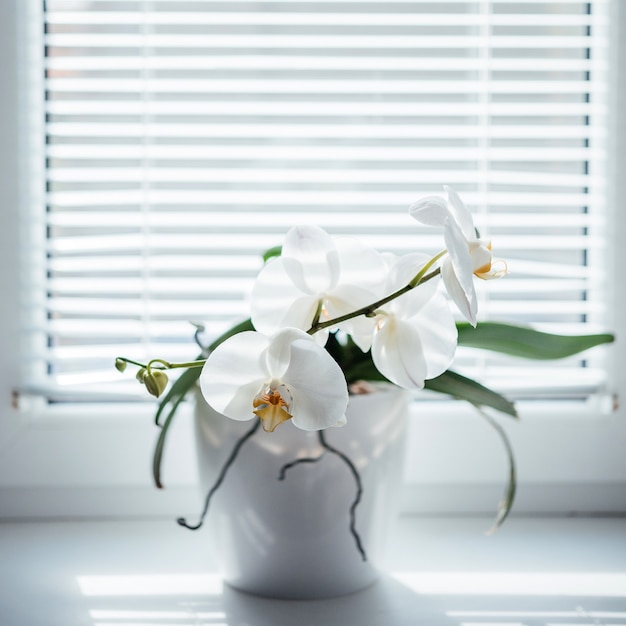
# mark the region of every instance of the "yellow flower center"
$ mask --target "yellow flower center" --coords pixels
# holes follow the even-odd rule
[[[292,418],[292,415],[288,412],[289,406],[279,391],[271,388],[266,391],[261,393],[253,400],[254,414],[258,416],[261,421],[263,429],[267,432],[272,432],[282,423]]]

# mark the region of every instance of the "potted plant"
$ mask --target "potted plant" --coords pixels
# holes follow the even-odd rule
[[[426,389],[471,403],[497,428],[509,457],[509,477],[493,528],[500,526],[512,508],[515,492],[515,466],[511,447],[502,428],[491,418],[490,410],[516,419],[514,403],[487,387],[450,369],[458,344],[526,358],[549,359],[566,357],[614,339],[610,334],[571,336],[542,333],[530,328],[495,322],[477,322],[477,299],[473,279],[498,279],[508,274],[506,263],[492,260],[491,242],[480,237],[471,216],[454,190],[446,188],[447,198],[428,196],[409,207],[412,218],[443,231],[443,250],[429,256],[416,251],[401,257],[379,253],[354,238],[332,237],[316,226],[297,226],[288,231],[283,246],[269,250],[251,293],[251,316],[203,348],[198,360],[180,364],[156,358],[144,364],[120,356],[115,365],[123,371],[129,363],[138,367],[137,378],[153,396],[162,397],[155,419],[160,432],[154,454],[153,472],[156,485],[162,487],[160,468],[166,436],[182,400],[199,387],[197,417],[198,448],[206,494],[204,509],[197,524],[180,519],[179,524],[194,529],[201,527],[213,497],[228,475],[230,483],[214,513],[221,531],[219,543],[226,579],[237,587],[275,597],[319,597],[349,592],[371,583],[377,574],[369,556],[393,511],[392,485],[399,483],[408,391]],[[185,369],[168,390],[166,370]],[[466,321],[456,323],[449,303],[453,303]]]

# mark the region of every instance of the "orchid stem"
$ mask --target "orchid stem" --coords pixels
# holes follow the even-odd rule
[[[122,362],[137,366],[141,368],[145,368],[147,366],[146,365],[137,361],[128,358],[122,357],[118,357],[117,356],[116,361],[122,361]]]
[[[314,323],[306,333],[312,335],[321,330],[338,324],[361,315],[369,316],[375,313],[376,309],[401,296],[410,291],[419,285],[428,281],[440,274],[440,269],[438,268],[427,274],[422,272],[433,264],[446,252],[444,252],[435,257],[406,285],[395,292],[371,304],[344,315],[322,322]]]
[[[181,363],[173,363],[166,361],[162,359],[153,359],[146,365],[147,369],[151,369],[155,363],[163,366],[164,369],[191,368],[197,367],[201,367],[205,364],[205,359],[193,361]]]
[[[363,491],[360,475],[352,461],[343,453],[327,443],[323,429],[318,432],[319,442],[325,449],[339,457],[349,468],[354,478],[357,488],[357,492],[354,500],[350,508],[350,531],[354,538],[357,549],[361,556],[363,561],[367,561],[367,557],[361,541],[360,535],[356,529],[356,509],[360,503]]]
[[[223,482],[228,471],[236,459],[243,445],[258,429],[261,423],[260,420],[255,420],[253,427],[246,432],[236,443],[231,453],[225,463],[216,481],[207,494],[202,512],[199,520],[196,525],[191,525],[186,522],[185,518],[177,518],[178,524],[192,530],[198,530],[203,524],[208,511],[211,499],[214,494],[219,488]]]

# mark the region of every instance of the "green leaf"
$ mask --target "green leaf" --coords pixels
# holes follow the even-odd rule
[[[178,395],[172,404],[171,408],[160,432],[158,437],[153,456],[153,477],[157,488],[161,489],[163,486],[161,479],[161,465],[166,437],[179,405],[185,397],[184,393]],[[197,372],[198,377],[201,369],[197,368],[191,370],[187,370],[185,374],[192,372]]]
[[[184,371],[172,385],[159,404],[155,417],[155,423],[160,426],[160,419],[164,412],[169,409],[167,416],[158,437],[153,456],[153,475],[156,486],[162,488],[162,483],[160,478],[162,457],[167,434],[179,406],[189,392],[195,385],[202,371],[202,367],[193,367]],[[254,329],[250,319],[247,319],[231,328],[219,337],[209,346],[208,351],[212,351],[226,339],[241,332]]]
[[[512,447],[506,433],[502,427],[485,412],[476,406],[479,412],[496,431],[504,445],[509,466],[508,479],[505,488],[503,496],[498,505],[497,515],[493,525],[487,532],[487,534],[493,534],[503,523],[509,514],[512,508],[516,492],[516,467]]]
[[[274,246],[266,251],[263,255],[263,259],[264,263],[266,263],[272,258],[280,256],[282,252],[282,246]]]
[[[518,416],[514,404],[503,396],[476,382],[455,372],[448,370],[439,376],[433,379],[425,381],[425,388],[432,391],[447,394],[457,399],[467,401],[476,406],[481,407],[489,407],[514,417]]]
[[[372,360],[369,352],[363,355],[363,359],[356,363],[352,364],[344,369],[344,371],[348,384],[351,384],[357,381],[378,381],[389,382],[385,376],[379,372]]]
[[[160,427],[160,419],[163,413],[170,403],[173,403],[177,406],[187,393],[191,389],[198,379],[201,372],[201,368],[198,367],[194,368],[190,368],[183,372],[172,385],[161,401],[155,415],[155,424]]]
[[[481,322],[475,329],[469,323],[457,323],[458,334],[458,344],[502,353],[523,358],[544,360],[565,358],[596,346],[614,341],[614,336],[610,334],[601,334],[572,336],[560,335],[542,332],[527,327],[495,322]]]
[[[217,338],[214,342],[209,345],[208,350],[209,353],[216,349],[217,347],[227,339],[235,335],[245,331],[254,331],[255,329],[250,319],[248,318],[230,329]]]

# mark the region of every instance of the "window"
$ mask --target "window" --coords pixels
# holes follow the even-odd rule
[[[20,208],[26,301],[18,324],[6,310],[8,388],[30,392],[42,414],[125,413],[106,404],[144,396],[130,375],[122,378],[111,366],[116,354],[188,359],[194,351],[188,320],[205,321],[213,334],[246,315],[245,295],[265,249],[280,242],[283,233],[295,222],[316,222],[334,233],[358,234],[380,248],[404,253],[417,247],[435,252],[440,240],[405,217],[408,204],[421,194],[441,192],[443,183],[453,185],[478,215],[477,221],[510,264],[511,276],[481,292],[484,317],[533,323],[544,329],[575,333],[616,328],[611,278],[613,224],[622,223],[611,212],[611,111],[616,110],[613,73],[617,39],[610,27],[618,3],[609,1],[343,1],[212,2],[51,0],[17,9],[21,35],[20,80],[28,86],[28,120],[18,120],[14,101],[6,96],[8,116],[23,133],[12,137],[21,146],[28,199]],[[458,366],[517,396],[587,399],[608,388],[605,352],[541,368],[503,359],[487,360],[460,352]],[[5,236],[9,258],[17,258],[18,191],[9,167],[3,174],[13,197]],[[597,475],[606,482],[621,473],[621,464]],[[12,60],[14,32],[3,38]],[[7,62],[6,80],[14,85],[17,77]],[[20,335],[21,374],[14,373]],[[17,295],[19,283],[9,276],[8,289]]]
[[[436,236],[406,218],[407,205],[421,194],[441,192],[443,183],[454,186],[472,207],[511,269],[511,277],[483,292],[482,313],[490,318],[533,323],[551,331],[586,332],[606,328],[603,243],[605,223],[608,25],[605,2],[337,2],[113,2],[47,1],[45,12],[46,211],[38,217],[47,231],[47,259],[36,267],[47,296],[38,300],[35,343],[40,345],[31,380],[53,399],[79,398],[90,393],[141,393],[131,378],[121,379],[111,366],[113,354],[186,360],[192,356],[190,319],[204,322],[213,336],[247,315],[246,295],[264,250],[279,243],[286,229],[296,223],[317,223],[335,233],[360,235],[379,248],[401,253],[417,249],[435,253],[441,244]],[[496,358],[484,363],[460,352],[460,367],[510,392],[538,392],[537,369]],[[587,395],[603,385],[602,363],[573,361],[540,369],[549,392]]]

